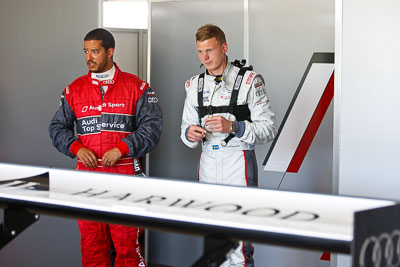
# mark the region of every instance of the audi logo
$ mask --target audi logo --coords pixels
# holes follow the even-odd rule
[[[378,236],[371,236],[365,239],[361,247],[359,258],[359,266],[364,267],[379,267],[383,266],[388,267],[396,267],[400,266],[400,230],[394,230],[391,234],[383,233],[377,237]]]
[[[148,97],[148,103],[158,103],[158,98],[156,97]]]

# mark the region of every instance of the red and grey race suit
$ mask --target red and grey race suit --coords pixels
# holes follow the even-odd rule
[[[155,93],[146,82],[131,74],[120,71],[118,67],[114,62],[116,70],[113,79],[102,81],[92,79],[90,73],[77,79],[63,91],[59,108],[51,120],[49,127],[50,136],[55,147],[61,152],[74,159],[80,148],[86,147],[94,151],[99,161],[98,167],[92,171],[126,174],[140,174],[142,170],[136,158],[143,156],[155,147],[159,141],[162,129],[162,113]],[[81,233],[82,266],[110,266],[110,238],[112,238],[117,254],[115,261],[115,266],[145,266],[144,260],[140,253],[140,246],[138,242],[139,228],[105,224],[78,220]],[[104,153],[116,146],[124,156],[112,167],[104,167],[101,162]],[[79,160],[75,169],[79,170],[89,170]],[[105,93],[102,88],[105,85],[109,87]]]
[[[186,81],[185,88],[187,92],[183,112],[181,128],[181,139],[189,148],[194,148],[201,144],[202,150],[198,168],[198,177],[200,182],[244,186],[257,186],[258,182],[256,158],[254,144],[262,144],[272,140],[276,136],[277,128],[275,119],[262,76],[250,70],[245,70],[238,76],[241,68],[232,63],[228,63],[222,75],[222,81],[218,82],[215,77],[206,73],[195,76]],[[192,142],[187,139],[187,133],[190,125],[198,125],[206,129],[205,124],[205,118],[219,114],[229,121],[236,121],[238,128],[234,136],[227,144],[223,142],[228,137],[229,133],[214,133],[207,131],[205,140],[197,142]],[[237,250],[222,266],[253,266],[253,260],[251,256],[253,249],[251,245],[241,243]],[[234,113],[219,108],[230,106],[230,102],[234,90],[239,90],[237,96],[237,106],[242,106],[249,110],[249,119],[238,120]],[[216,113],[210,114],[210,112],[204,116],[199,115],[199,100],[202,91],[203,106],[206,108],[215,107]]]

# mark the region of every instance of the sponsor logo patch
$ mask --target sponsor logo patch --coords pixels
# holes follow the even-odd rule
[[[266,95],[266,91],[265,88],[259,88],[256,92],[256,96],[259,97]]]
[[[141,86],[140,85],[140,90],[143,90],[146,86],[146,82],[143,82]]]
[[[115,83],[115,81],[113,80],[105,80],[100,82],[102,83],[100,84],[105,85],[111,85]]]
[[[267,103],[270,101],[263,99],[261,99],[257,101],[256,104],[257,106],[263,104]]]
[[[104,129],[112,130],[117,129],[123,129],[125,128],[125,124],[123,123],[115,123],[117,122],[110,123],[102,122],[101,124],[101,128]]]
[[[155,97],[148,97],[148,103],[158,103],[158,98],[154,96]]]
[[[102,111],[102,105],[95,106],[91,105],[89,106],[85,106],[83,107],[81,112],[84,113],[88,111],[95,110]]]
[[[255,75],[254,71],[253,73],[252,71],[246,81],[246,84],[249,85],[251,83],[252,79]]]
[[[203,89],[204,84],[204,80],[205,79],[201,78],[200,77],[199,82],[198,92],[201,92]]]
[[[111,75],[107,74],[97,74],[94,76],[98,79],[104,79],[109,77]]]
[[[255,84],[255,88],[257,88],[265,84],[261,81]]]
[[[146,84],[146,82],[143,82],[140,88],[140,90],[143,90],[145,88]]]
[[[238,76],[238,77],[235,82],[234,89],[234,90],[238,90],[240,87],[241,81],[242,83],[243,76]]]
[[[140,173],[141,171],[140,165],[138,160],[134,159],[134,163],[133,164],[135,172],[136,173]]]
[[[125,103],[110,103],[109,101],[108,106],[108,107],[112,108],[116,108],[125,107]]]
[[[78,134],[89,134],[96,133],[100,131],[100,123],[98,119],[100,117],[88,117],[86,118],[80,119],[78,120],[77,129]]]

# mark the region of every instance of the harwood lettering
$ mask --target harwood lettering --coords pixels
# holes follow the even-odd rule
[[[217,211],[230,212],[234,212],[238,211],[243,208],[239,205],[235,204],[218,204],[205,208],[205,210],[210,211],[214,211],[212,210],[217,209]],[[223,210],[224,207],[231,208],[233,209],[231,210]]]
[[[172,207],[175,206],[186,208],[189,207],[193,208],[197,208],[208,205],[212,204],[212,202],[208,202],[202,203],[195,205],[191,205],[194,203],[196,203],[196,200],[191,200],[183,204],[182,202],[187,200],[180,199],[180,198],[176,200],[176,201],[169,205],[170,206]],[[180,204],[182,205],[177,205]]]
[[[167,198],[166,197],[158,196],[149,196],[149,197],[142,199],[134,201],[135,202],[144,202],[145,200],[146,204],[152,204],[152,201],[161,202],[159,201],[163,201]]]
[[[281,212],[277,209],[273,208],[268,208],[269,207],[265,208],[261,208],[253,209],[242,212],[243,215],[255,216],[264,217],[271,217],[276,215],[280,213]],[[261,213],[265,211],[267,212],[265,213]]]
[[[93,193],[90,191],[94,190],[90,188],[90,189],[85,190],[80,192],[73,193],[72,195],[83,195],[89,197],[94,197],[99,196],[105,194],[109,192],[108,190],[105,190],[101,192],[93,192]]]

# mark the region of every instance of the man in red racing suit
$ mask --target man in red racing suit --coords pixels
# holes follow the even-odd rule
[[[55,147],[61,152],[73,158],[78,156],[77,170],[89,170],[93,171],[137,175],[143,173],[137,157],[143,156],[156,146],[160,138],[162,127],[162,115],[155,92],[150,88],[148,84],[134,75],[122,72],[112,59],[115,43],[113,36],[107,31],[103,29],[95,29],[87,34],[84,40],[84,50],[89,73],[77,79],[63,91],[59,108],[51,120],[49,127],[50,136]],[[116,251],[115,266],[146,266],[138,240],[140,228],[78,220],[81,236],[82,266],[111,266],[110,253],[111,239]]]

